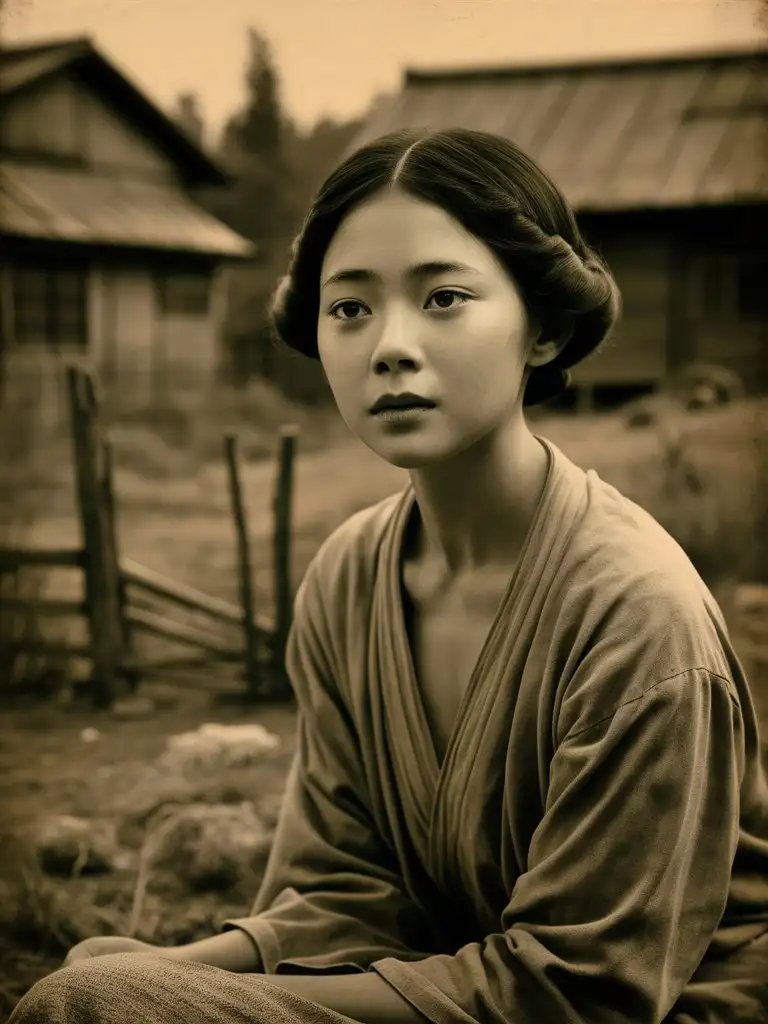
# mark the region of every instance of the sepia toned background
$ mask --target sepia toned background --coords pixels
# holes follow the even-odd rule
[[[507,134],[556,178],[621,285],[625,311],[610,344],[580,368],[565,399],[535,413],[536,429],[647,508],[678,539],[722,604],[768,737],[768,307],[764,282],[768,259],[768,19],[765,4],[748,0],[321,0],[275,4],[260,0],[5,0],[0,19],[0,797],[8,857],[0,870],[0,1008],[6,1010],[81,937],[118,932],[166,945],[211,934],[225,917],[244,913],[257,889],[293,744],[294,715],[280,660],[292,595],[319,544],[346,516],[402,487],[405,478],[354,440],[336,416],[320,367],[274,345],[264,310],[314,191],[345,153],[378,133],[409,125],[461,125]],[[173,737],[205,725],[252,726],[251,732],[203,732],[174,747]]]

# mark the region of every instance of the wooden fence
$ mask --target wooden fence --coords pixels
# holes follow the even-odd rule
[[[66,376],[74,461],[77,509],[81,524],[82,547],[75,549],[0,548],[0,577],[19,577],[29,569],[77,568],[82,574],[82,598],[66,600],[23,596],[23,587],[15,587],[15,594],[0,593],[0,611],[32,618],[50,616],[79,616],[85,619],[87,640],[84,644],[55,643],[38,636],[13,638],[14,650],[49,655],[52,659],[86,658],[90,665],[89,681],[94,705],[108,708],[116,698],[134,692],[143,679],[183,672],[189,677],[198,669],[212,674],[226,666],[236,669],[244,683],[243,697],[257,701],[288,699],[292,693],[284,670],[284,652],[292,611],[291,562],[292,483],[297,431],[291,426],[281,430],[274,504],[273,569],[275,597],[273,618],[257,615],[247,517],[241,482],[241,463],[236,435],[227,435],[223,440],[237,552],[239,604],[223,600],[171,579],[120,555],[116,516],[111,445],[100,429],[94,382],[86,372],[70,366]],[[162,653],[140,656],[137,641],[140,634],[163,642],[160,647],[180,647],[189,653]]]

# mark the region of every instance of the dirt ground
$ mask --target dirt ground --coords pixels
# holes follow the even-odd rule
[[[216,804],[250,800],[274,821],[294,743],[295,713],[288,707],[241,708],[221,706],[196,688],[154,686],[144,689],[159,705],[153,713],[133,720],[83,707],[28,706],[2,712],[0,728],[0,819],[2,823],[4,857],[0,865],[0,1018],[4,1018],[27,987],[59,965],[67,948],[90,934],[126,934],[137,880],[138,854],[147,829],[147,816],[155,807],[193,800]],[[169,870],[151,875],[136,937],[161,944],[178,944],[214,933],[226,917],[246,915],[259,885],[257,875],[229,889],[191,893]],[[204,721],[228,724],[258,723],[281,739],[280,748],[256,767],[218,772],[216,778],[191,782],[173,777],[158,777],[150,770],[171,735],[198,728]],[[120,825],[121,863],[110,873],[67,879],[45,877],[33,864],[27,839],[47,816],[64,814],[115,821]]]
[[[149,813],[159,807],[192,801],[216,804],[250,801],[274,824],[294,743],[295,713],[290,707],[239,708],[222,706],[199,688],[155,685],[143,688],[156,703],[156,711],[133,720],[83,707],[27,706],[3,712],[0,721],[0,815],[4,856],[0,864],[0,1019],[4,1019],[24,992],[37,980],[58,967],[67,948],[91,934],[128,934],[139,873],[139,851],[147,833]],[[196,893],[180,883],[176,872],[160,869],[151,874],[135,936],[162,945],[180,944],[215,933],[226,918],[246,915],[257,891],[258,873],[229,887]],[[280,738],[280,748],[256,767],[231,769],[195,783],[151,771],[169,736],[198,728],[204,721],[228,724],[259,724]],[[34,865],[27,838],[47,816],[62,814],[117,821],[123,859],[118,868],[108,874],[60,879],[47,877]],[[762,681],[762,731],[768,738],[768,673]]]

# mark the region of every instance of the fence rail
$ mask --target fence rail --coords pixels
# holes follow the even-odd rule
[[[79,569],[83,592],[80,598],[30,597],[0,589],[0,609],[4,617],[32,621],[44,617],[85,619],[87,642],[80,643],[52,641],[23,629],[4,641],[16,652],[47,655],[52,658],[86,658],[90,664],[89,682],[94,705],[108,707],[121,694],[134,691],[143,678],[183,671],[237,668],[245,685],[243,696],[251,700],[286,699],[291,692],[284,670],[284,653],[292,606],[290,549],[293,469],[297,431],[287,426],[280,432],[273,514],[274,618],[257,613],[247,518],[237,435],[224,436],[222,452],[227,471],[237,560],[238,605],[170,578],[138,562],[120,556],[111,446],[100,427],[95,389],[88,372],[70,366],[66,375],[75,470],[75,485],[83,546],[70,549],[42,549],[14,547],[0,549],[0,584],[9,576],[17,580],[29,569]],[[137,651],[139,634],[186,653],[164,651],[150,657]]]
[[[190,586],[171,579],[134,561],[125,559],[120,564],[122,578],[126,586],[130,586],[193,611],[198,611],[220,622],[241,627],[246,617],[238,606],[221,598],[209,595]],[[257,631],[268,637],[274,632],[274,626],[272,620],[262,616],[252,618]]]
[[[85,563],[84,551],[77,549],[41,549],[19,548],[0,548],[0,572],[4,573],[16,571],[22,567],[82,568]]]

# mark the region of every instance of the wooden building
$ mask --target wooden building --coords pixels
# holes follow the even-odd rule
[[[92,369],[108,395],[134,406],[168,401],[174,389],[199,388],[217,371],[222,307],[218,270],[229,261],[248,258],[252,245],[205,211],[194,195],[227,184],[227,177],[195,141],[155,105],[86,38],[67,42],[0,49],[0,369],[5,395],[26,386],[49,420],[58,418],[62,361],[77,361]]]
[[[661,57],[525,67],[407,71],[401,91],[370,118],[350,149],[386,132],[404,127],[467,127],[501,134],[516,142],[553,176],[577,211],[588,240],[606,256],[623,293],[624,313],[610,345],[575,371],[574,381],[588,397],[652,389],[690,363],[716,364],[736,370],[750,390],[768,388],[768,50],[757,48]]]

